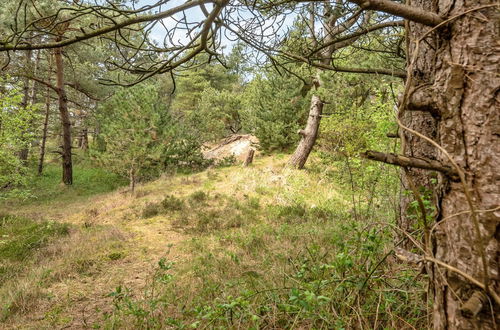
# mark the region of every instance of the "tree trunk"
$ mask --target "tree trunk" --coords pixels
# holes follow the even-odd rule
[[[73,181],[72,172],[72,154],[71,125],[67,102],[67,98],[64,86],[64,71],[62,53],[62,48],[55,48],[54,53],[55,56],[58,98],[60,116],[62,128],[62,148],[61,152],[62,160],[62,168],[63,172],[62,179],[65,185],[72,185]]]
[[[85,151],[88,149],[88,130],[87,128],[83,128],[81,133],[82,137],[80,148]]]
[[[337,35],[349,29],[357,22],[357,18],[345,21],[340,20],[345,13],[345,9],[343,1],[330,2],[326,1],[324,4],[324,15],[322,15],[322,26],[324,30],[323,43],[329,45],[322,50],[320,54],[319,63],[325,65],[331,65],[333,53],[337,50],[346,47],[354,43],[359,37],[350,38],[338,43],[333,42]],[[318,96],[313,96],[311,100],[310,112],[305,130],[298,131],[302,136],[297,148],[288,163],[289,166],[299,169],[303,168],[312,149],[316,140],[321,119],[321,115],[323,104]],[[310,19],[308,27],[310,31],[313,46],[317,48],[319,39],[315,28],[316,14],[317,9],[314,3],[311,3],[309,9]],[[320,76],[321,70],[318,69],[316,78],[300,92],[305,96],[313,86],[317,89],[321,85]],[[360,29],[370,21],[370,13],[366,12],[362,23]],[[308,129],[315,127],[315,129],[310,130]]]
[[[132,166],[129,171],[129,188],[131,193],[133,194],[135,190],[136,179],[136,175],[135,170]]]
[[[255,150],[256,149],[251,148],[248,153],[244,163],[243,166],[246,167],[252,164],[254,156]]]
[[[311,105],[308,118],[305,129],[298,132],[301,136],[301,139],[297,148],[287,164],[290,166],[299,169],[303,168],[314,145],[318,134],[322,111],[323,107],[323,103],[318,95],[313,95],[311,99]]]
[[[432,197],[428,196],[434,191],[432,199],[436,201],[437,195],[432,183],[432,176],[429,171],[410,167],[401,171],[402,193],[400,199],[400,210],[397,225],[400,230],[396,236],[396,241],[402,241],[400,246],[406,249],[412,249],[413,243],[407,238],[405,233],[413,233],[417,230],[422,230],[420,209],[410,206],[415,197],[411,191],[412,183],[425,200]],[[437,43],[434,38],[430,38],[419,44],[418,55],[415,59],[412,70],[413,74],[410,81],[411,89],[416,90],[417,86],[424,85],[433,80],[433,61],[436,51]],[[405,126],[415,130],[434,140],[437,138],[437,121],[430,112],[416,104],[409,103],[405,107],[406,111],[402,115],[400,119]],[[437,149],[423,139],[408,132],[400,130],[399,135],[403,137],[402,154],[407,156],[435,160],[437,156]],[[407,48],[407,66],[411,62],[415,53],[415,45],[412,41],[417,40],[431,28],[422,25],[407,22],[406,26]],[[427,11],[434,11],[431,5],[419,4]],[[426,215],[436,216],[435,213]],[[421,2],[428,0],[417,0]],[[412,1],[414,6],[416,1]]]
[[[46,143],[48,131],[48,125],[50,113],[50,97],[51,89],[48,85],[46,88],[45,113],[43,128],[42,133],[42,137],[40,147],[40,153],[38,165],[38,175],[41,175],[43,171],[45,152]],[[47,81],[50,85],[51,79],[51,75],[52,67],[51,56],[49,52],[48,59],[48,68]]]
[[[414,66],[409,68],[415,83],[407,103],[408,108],[426,110],[435,118],[437,130],[426,131],[426,123],[412,117],[412,123],[415,129],[435,139],[447,152],[465,174],[467,193],[460,182],[438,173],[437,202],[437,222],[432,240],[434,258],[456,268],[489,287],[490,293],[484,291],[470,281],[445,267],[433,263],[432,279],[434,294],[433,325],[435,329],[493,329],[499,324],[500,306],[492,300],[493,292],[499,292],[499,261],[498,239],[500,235],[500,215],[498,208],[500,197],[500,177],[498,169],[500,162],[500,118],[498,94],[500,87],[498,40],[498,8],[491,6],[495,1],[489,0],[466,1],[450,0],[413,0],[412,5],[438,14],[445,19],[454,17],[447,26],[434,32],[419,45],[418,59]],[[423,28],[417,24],[410,24],[409,37],[412,42],[422,36]],[[450,165],[448,157],[442,152],[434,149],[437,160]],[[466,308],[461,312],[463,305],[470,306],[470,297],[475,297],[476,304],[473,312]],[[419,139],[411,142],[407,146],[428,147]],[[418,181],[418,174],[412,170],[411,177]],[[481,212],[471,212],[469,198],[475,209]],[[488,296],[478,305],[478,296]],[[413,45],[410,57],[417,50]],[[474,9],[486,5],[490,6],[479,10]]]
[[[29,95],[30,91],[29,84],[30,81],[28,77],[25,77],[23,84],[23,92],[22,107],[26,109],[28,107],[30,98]],[[24,165],[26,165],[27,159],[28,159],[29,149],[27,145],[26,144],[19,152],[19,158]],[[25,66],[26,64],[25,70],[29,71],[31,65],[31,61],[32,51],[28,49],[25,53]]]

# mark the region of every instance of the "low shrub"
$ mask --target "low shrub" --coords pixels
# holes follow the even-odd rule
[[[158,215],[159,214],[160,214],[161,209],[161,205],[156,203],[148,203],[144,208],[142,212],[142,218],[146,218],[145,219],[153,217]]]
[[[161,203],[162,208],[167,211],[181,211],[184,207],[184,201],[172,195],[167,195]]]

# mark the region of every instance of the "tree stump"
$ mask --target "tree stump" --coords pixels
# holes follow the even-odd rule
[[[249,166],[253,161],[253,158],[255,153],[255,149],[251,148],[248,152],[247,156],[243,165],[245,167]]]

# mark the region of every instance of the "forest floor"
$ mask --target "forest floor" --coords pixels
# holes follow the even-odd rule
[[[56,222],[70,224],[69,235],[56,240],[36,253],[23,271],[23,275],[6,282],[2,288],[4,328],[79,328],[90,327],[113,309],[113,297],[109,295],[120,285],[133,292],[142,293],[150,283],[161,257],[175,263],[181,263],[190,258],[192,253],[184,245],[196,236],[198,231],[203,231],[202,224],[180,224],[185,216],[174,211],[160,212],[154,207],[168,196],[176,196],[180,200],[190,198],[203,204],[205,197],[230,198],[234,203],[243,202],[258,197],[260,205],[283,202],[279,194],[268,195],[273,191],[293,189],[287,182],[293,178],[300,187],[314,185],[314,191],[321,187],[313,179],[301,181],[308,176],[291,176],[293,170],[283,170],[283,160],[270,158],[258,159],[253,167],[243,168],[239,166],[207,170],[197,174],[166,177],[139,187],[133,198],[124,187],[109,193],[81,197],[75,196],[70,200],[63,198],[18,205],[14,204],[3,206],[8,214],[31,219],[49,219]],[[323,185],[321,194],[309,197],[314,204],[327,199],[341,200],[335,189]],[[220,209],[220,205],[211,208],[212,212]],[[185,226],[194,227],[186,232]],[[226,226],[239,227],[237,223]]]
[[[54,186],[51,194],[26,202],[8,202],[1,205],[3,213],[17,219],[32,219],[40,230],[52,234],[26,247],[27,237],[16,243],[15,230],[3,234],[4,245],[0,244],[0,255],[10,245],[33,250],[20,258],[0,264],[1,329],[83,329],[83,328],[349,328],[351,322],[370,329],[370,323],[392,322],[397,327],[422,320],[421,308],[404,304],[409,302],[399,291],[412,291],[416,286],[408,272],[397,278],[384,278],[398,288],[388,299],[389,307],[378,306],[385,303],[385,287],[376,289],[378,284],[363,288],[373,272],[371,269],[387,252],[386,235],[374,235],[368,225],[345,220],[351,218],[352,206],[324,171],[296,171],[284,167],[285,156],[258,157],[252,167],[238,166],[210,169],[195,174],[166,176],[140,186],[133,197],[124,186],[109,192],[99,192],[99,188],[84,192],[75,187]],[[333,306],[328,295],[340,295],[342,303],[351,307],[335,311],[337,320],[331,319]],[[325,283],[338,274],[346,279],[336,280],[334,287],[311,289],[311,283]],[[411,315],[411,321],[398,321],[393,314]],[[53,228],[66,225],[67,230],[55,235]],[[359,282],[362,282],[363,302],[359,302]],[[358,280],[357,288],[347,283]],[[359,316],[369,309],[367,318]]]

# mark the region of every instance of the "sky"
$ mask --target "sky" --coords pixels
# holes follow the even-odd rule
[[[170,30],[174,28],[177,23],[175,20],[183,18],[183,14],[179,13],[171,17],[162,19],[163,24],[156,24],[154,28],[151,31],[151,39],[161,44],[162,44],[166,33],[166,29]],[[205,17],[203,13],[199,7],[194,7],[184,11],[188,22],[193,23],[203,20]],[[163,11],[180,5],[186,2],[185,0],[171,0],[165,5],[155,8],[153,12]],[[175,42],[184,43],[189,40],[189,37],[184,29],[176,32],[173,38]],[[147,5],[151,5],[157,2],[157,0],[140,0],[136,6],[137,7]],[[228,40],[224,40],[223,45],[227,47],[232,45]],[[213,6],[209,4],[205,7],[210,11]]]
[[[180,19],[184,16],[181,12],[172,17],[166,18],[162,20],[163,25],[157,24],[151,31],[150,39],[162,44],[166,34],[166,29],[169,30],[173,29],[177,23],[174,19]],[[185,11],[186,18],[189,23],[194,23],[202,21],[205,17],[203,13],[199,7],[194,7]],[[154,9],[155,12],[162,11],[178,6],[186,2],[186,0],[171,0],[166,4]],[[189,37],[186,33],[186,30],[180,30],[175,32],[174,37],[174,42],[181,44],[189,41]],[[228,39],[223,33],[221,40],[221,44],[224,50],[224,53],[228,53],[232,48],[235,42]],[[291,26],[296,16],[295,14],[284,16],[285,23],[284,28]],[[136,8],[147,5],[151,5],[157,2],[157,0],[139,0],[136,6]],[[250,12],[238,11],[242,18],[247,18],[251,17]],[[209,12],[214,7],[209,3],[206,7]],[[266,25],[272,25],[272,21],[268,21]]]

